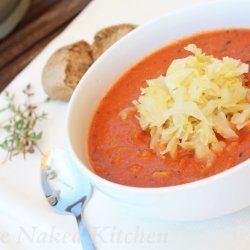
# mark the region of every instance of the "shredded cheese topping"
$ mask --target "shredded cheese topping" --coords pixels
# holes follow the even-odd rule
[[[150,147],[162,154],[168,153],[174,158],[178,148],[188,150],[194,150],[195,154],[198,159],[205,159],[208,164],[211,164],[214,158],[214,152],[218,152],[222,151],[225,145],[224,140],[217,138],[233,139],[238,137],[237,131],[249,124],[250,112],[250,104],[248,100],[250,95],[250,91],[245,85],[245,80],[244,73],[248,72],[249,68],[248,64],[243,63],[239,60],[227,57],[220,60],[212,56],[205,55],[200,48],[198,48],[193,43],[184,48],[194,54],[184,58],[174,60],[168,68],[166,75],[147,81],[147,87],[141,89],[141,94],[138,99],[133,102],[138,112],[138,118],[140,125],[143,130],[150,129],[151,139]]]

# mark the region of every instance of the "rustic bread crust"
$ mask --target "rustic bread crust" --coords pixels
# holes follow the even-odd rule
[[[95,37],[94,38],[94,42],[92,46],[93,56],[94,60],[95,60],[105,51],[112,45],[128,33],[137,27],[137,25],[131,24],[119,24],[121,25],[116,25],[105,28],[96,33]]]
[[[65,100],[69,100],[76,86],[81,78],[93,62],[93,59],[91,47],[87,42],[83,41],[79,41],[71,45],[63,47],[55,52],[50,58],[44,68],[42,76],[42,81],[43,87],[48,96],[53,99]]]
[[[67,66],[65,71],[66,73],[65,84],[71,88],[75,88],[81,78],[91,65],[93,62],[92,50],[90,45],[86,42],[85,41],[81,41],[79,42],[74,44],[68,48],[69,53],[68,54],[68,61]]]
[[[136,28],[137,26],[133,24],[119,24],[121,25],[116,25],[105,28],[96,33],[92,46],[83,40],[70,45],[64,47],[56,51],[50,58],[44,68],[42,75],[42,83],[44,90],[50,98],[55,99],[67,101],[69,100],[74,90],[78,83],[81,78],[96,59],[107,49],[113,44],[132,30]]]

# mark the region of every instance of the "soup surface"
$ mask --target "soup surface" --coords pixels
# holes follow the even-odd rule
[[[250,30],[246,29],[228,29],[198,34],[175,42],[159,50],[148,56],[134,66],[118,79],[100,103],[94,116],[90,127],[88,144],[89,150],[89,160],[96,174],[110,181],[130,186],[145,187],[158,187],[176,185],[196,181],[223,171],[236,165],[250,157],[250,132],[249,128],[245,128],[239,131],[239,138],[234,141],[225,141],[227,145],[222,153],[218,154],[215,162],[210,166],[196,160],[194,154],[189,152],[183,152],[178,154],[176,158],[171,158],[168,154],[161,156],[149,149],[150,139],[149,131],[142,130],[136,117],[136,111],[130,113],[126,121],[121,120],[119,114],[125,108],[133,106],[132,101],[138,98],[141,88],[146,86],[146,80],[152,79],[165,74],[168,67],[174,59],[186,57],[190,54],[183,48],[189,44],[195,44],[205,52],[219,58],[226,56],[241,60],[243,62],[250,64]],[[246,75],[248,85],[250,81],[250,74]]]

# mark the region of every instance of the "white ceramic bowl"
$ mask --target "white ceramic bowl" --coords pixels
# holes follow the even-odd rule
[[[250,205],[250,164],[249,160],[231,169],[211,177],[195,182],[171,187],[153,188],[137,188],[116,184],[101,178],[91,171],[88,161],[87,152],[87,136],[91,119],[99,102],[113,83],[122,73],[148,54],[173,41],[198,32],[223,28],[240,27],[250,28],[250,2],[231,1],[219,1],[202,4],[168,14],[144,25],[132,32],[109,49],[89,70],[81,80],[70,102],[67,119],[68,130],[67,134],[72,155],[83,175],[87,176],[91,182],[97,189],[119,201],[139,215],[152,218],[178,220],[199,220],[211,218],[234,212]]]

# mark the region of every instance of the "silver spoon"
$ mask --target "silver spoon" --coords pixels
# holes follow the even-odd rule
[[[59,149],[55,149],[47,154],[42,160],[41,169],[41,182],[44,193],[49,203],[57,212],[65,214],[73,214],[76,218],[79,229],[80,237],[83,249],[86,250],[95,250],[95,247],[85,224],[82,218],[82,212],[84,208],[92,194],[92,187],[87,179],[84,180],[81,174],[72,161],[70,156],[68,152],[64,150]]]

